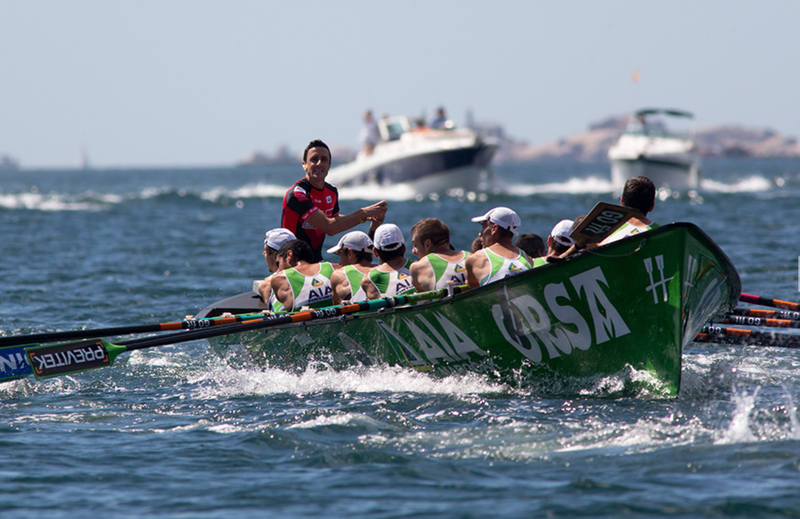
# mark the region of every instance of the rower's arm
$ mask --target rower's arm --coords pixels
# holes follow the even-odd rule
[[[293,307],[293,294],[288,280],[285,275],[279,275],[277,274],[272,276],[271,287],[277,298],[287,311],[291,311]]]
[[[343,299],[339,293],[340,291],[344,292],[344,281],[346,280],[346,276],[343,270],[336,270],[331,276],[330,280],[332,292],[332,305],[338,305],[342,303]]]
[[[467,259],[465,263],[467,274],[467,283],[470,289],[480,287],[480,279],[486,276],[485,272],[488,260],[484,254],[471,254]]]
[[[374,283],[370,280],[368,275],[363,277],[361,283],[361,287],[364,291],[367,299],[369,300],[380,299],[381,295]]]
[[[433,290],[435,285],[435,273],[429,264],[430,263],[423,258],[412,264],[409,269],[414,287],[416,288],[417,292],[423,292]]]

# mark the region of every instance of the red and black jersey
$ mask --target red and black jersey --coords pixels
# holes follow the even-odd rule
[[[315,252],[315,261],[319,262],[323,259],[321,254],[325,233],[313,227],[306,222],[307,218],[317,210],[321,211],[328,217],[339,215],[338,190],[326,182],[322,190],[316,189],[305,177],[298,181],[286,192],[283,202],[281,222],[281,226],[289,230],[295,234],[296,238],[307,242]]]

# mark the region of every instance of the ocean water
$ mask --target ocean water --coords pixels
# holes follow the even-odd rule
[[[0,384],[0,517],[439,517],[800,516],[800,352],[778,348],[696,345],[685,350],[681,393],[676,399],[634,398],[620,392],[621,381],[609,376],[581,396],[539,395],[529,389],[504,387],[477,376],[434,378],[401,368],[364,367],[336,373],[320,362],[303,372],[250,366],[232,367],[213,354],[204,340],[123,354],[113,367],[42,381],[30,378]],[[248,290],[253,280],[268,274],[261,252],[264,231],[278,225],[283,192],[303,171],[298,167],[1,172],[0,186],[0,331],[11,334],[159,323],[179,320],[216,300]],[[800,160],[706,160],[702,188],[695,193],[661,192],[652,218],[659,222],[690,221],[704,229],[727,253],[740,272],[745,292],[797,302],[800,223]],[[438,217],[450,224],[454,245],[467,249],[479,227],[468,220],[499,204],[515,208],[526,230],[545,236],[558,220],[584,214],[599,200],[615,201],[607,164],[554,163],[495,166],[496,186],[484,193],[453,192],[421,197],[401,186],[388,190],[342,190],[341,208],[345,213],[384,197],[390,201],[387,219],[406,231],[421,217]]]

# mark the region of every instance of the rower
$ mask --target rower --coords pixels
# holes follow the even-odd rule
[[[361,231],[352,231],[341,238],[337,245],[327,250],[329,254],[339,255],[340,259],[339,263],[343,268],[335,270],[331,277],[332,301],[335,306],[345,301],[359,301],[367,299],[366,295],[361,287],[361,281],[367,273],[377,266],[372,263],[373,251],[373,243],[367,234]]]
[[[417,292],[412,282],[409,269],[412,261],[404,257],[406,250],[402,231],[394,224],[382,224],[376,230],[373,243],[374,253],[380,260],[380,265],[371,271],[362,279],[361,286],[368,299],[375,299]]]
[[[528,256],[530,258],[534,259],[546,256],[548,252],[547,246],[544,241],[539,235],[532,233],[523,233],[518,236],[514,242],[515,246],[523,250]]]
[[[410,272],[413,284],[418,292],[447,288],[450,281],[457,286],[466,284],[466,273],[465,262],[470,252],[454,250],[450,242],[450,233],[449,228],[443,221],[433,218],[426,218],[416,223],[411,229],[412,242],[413,246],[412,253],[421,258],[410,266]]]
[[[621,198],[620,205],[636,209],[640,211],[633,216],[611,235],[600,243],[604,245],[660,227],[645,216],[654,209],[656,190],[654,183],[647,177],[641,176],[627,179]]]
[[[284,310],[282,306],[278,301],[271,289],[271,281],[272,275],[280,270],[277,261],[277,254],[282,245],[288,241],[296,239],[295,235],[286,229],[282,228],[277,228],[266,232],[264,242],[264,255],[269,270],[272,274],[258,284],[257,291],[263,302],[267,303],[270,309],[275,312]]]
[[[292,311],[305,306],[316,308],[330,306],[332,299],[332,291],[330,283],[330,278],[334,270],[332,264],[328,262],[314,263],[314,251],[304,240],[290,240],[282,245],[277,254],[277,264],[283,270],[272,275],[271,288],[277,298],[287,311]]]
[[[574,239],[570,236],[574,221],[566,219],[560,221],[555,225],[547,239],[548,251],[546,261],[551,262],[560,259],[562,255],[568,251],[575,243]]]
[[[481,223],[481,230],[478,235],[482,239],[483,247],[480,252],[470,255],[465,264],[467,271],[467,281],[471,289],[518,274],[531,268],[532,262],[527,255],[513,244],[513,239],[521,222],[519,216],[511,209],[504,207],[497,207],[489,211],[483,216],[472,218],[472,222]]]

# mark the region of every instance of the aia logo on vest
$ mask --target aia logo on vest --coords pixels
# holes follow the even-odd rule
[[[464,266],[460,265],[456,265],[455,272],[458,273],[464,272],[466,270]]]
[[[398,280],[404,279],[408,277],[408,274],[400,273],[398,275]]]
[[[323,281],[316,279],[318,278],[313,278],[311,283],[313,287],[319,287],[323,285],[324,283]]]
[[[508,271],[514,272],[521,271],[522,269],[522,267],[515,265],[517,264],[511,263],[508,268],[510,270]]]

